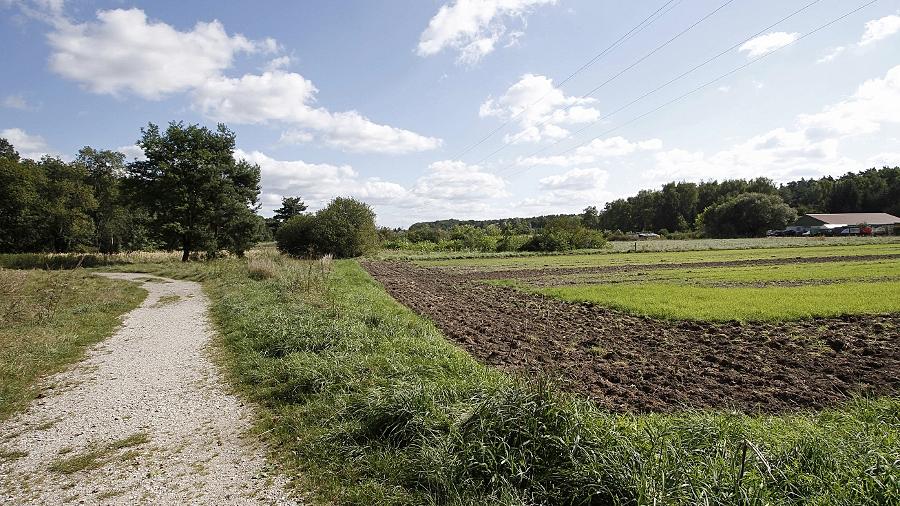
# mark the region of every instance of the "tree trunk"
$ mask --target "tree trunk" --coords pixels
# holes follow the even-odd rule
[[[189,260],[190,250],[190,245],[187,236],[183,236],[183,251],[182,262],[186,262]]]

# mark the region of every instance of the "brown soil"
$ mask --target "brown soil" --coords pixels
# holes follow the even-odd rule
[[[364,262],[364,266],[395,299],[434,321],[447,337],[484,363],[528,376],[544,373],[560,380],[565,388],[588,395],[610,410],[624,412],[670,411],[685,408],[716,408],[771,412],[833,405],[859,393],[881,395],[900,392],[900,315],[852,316],[773,324],[760,323],[668,321],[630,315],[588,304],[574,304],[477,282],[445,270],[421,268],[404,262]]]

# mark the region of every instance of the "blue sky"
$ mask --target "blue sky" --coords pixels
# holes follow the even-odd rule
[[[900,0],[879,0],[812,34],[805,35],[865,4],[867,0],[771,1],[682,0],[633,2],[589,0],[417,0],[317,2],[122,1],[0,0],[3,78],[0,82],[0,131],[27,157],[48,153],[71,159],[81,146],[122,150],[130,157],[141,156],[133,145],[143,125],[177,120],[212,125],[221,120],[237,133],[239,156],[261,165],[263,214],[270,214],[284,195],[301,195],[316,209],[335,195],[351,195],[373,204],[383,226],[402,226],[428,219],[508,217],[576,211],[670,181],[766,176],[781,181],[900,164]],[[630,36],[561,86],[563,80],[635,27]],[[623,106],[722,52],[720,56],[621,111]],[[653,113],[656,108],[748,63],[749,65]]]

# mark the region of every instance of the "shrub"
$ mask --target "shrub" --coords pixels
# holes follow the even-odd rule
[[[318,253],[325,254],[331,254],[338,258],[349,258],[361,256],[377,249],[378,245],[378,239],[374,211],[366,204],[352,198],[337,197],[324,208],[316,213],[314,230],[315,246]]]
[[[566,251],[574,249],[599,248],[606,244],[606,238],[599,232],[586,228],[577,217],[560,217],[552,220],[537,234],[536,234],[523,245],[521,249],[527,251]]]
[[[284,222],[278,229],[275,235],[277,247],[281,252],[289,254],[293,256],[307,256],[315,253],[315,236],[314,238],[316,220],[315,216],[308,214],[301,214],[293,217]]]

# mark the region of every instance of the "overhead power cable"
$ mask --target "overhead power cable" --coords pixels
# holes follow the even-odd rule
[[[577,75],[591,66],[652,24],[665,15],[683,0],[669,0],[619,38],[585,63],[560,82],[557,87],[561,88]],[[452,158],[457,160],[489,139],[531,108],[544,100],[553,91],[551,90],[509,118],[482,138],[464,149]],[[662,13],[662,11],[671,5],[669,9]]]
[[[588,92],[580,96],[579,99],[584,99],[594,94],[602,88],[672,43],[735,1],[736,0],[728,0],[693,23],[686,28],[645,54],[637,60],[621,70]],[[507,148],[525,135],[529,130],[523,130],[510,141],[487,155],[476,162],[475,165],[480,164]],[[553,119],[553,114],[546,119],[534,127],[539,129],[548,123]],[[563,114],[564,113],[579,103],[576,101],[562,109]]]
[[[596,136],[556,154],[555,156],[563,156],[600,138],[615,132],[686,98],[726,78],[773,54],[831,26],[865,8],[876,3],[880,0],[871,0],[855,8],[802,35],[786,45],[772,50],[724,73],[715,78],[636,117],[624,123],[600,133]],[[517,176],[531,169],[533,167],[525,167],[517,171],[510,173],[509,177]],[[518,161],[501,168],[499,172],[516,165]],[[534,156],[539,152],[535,152],[524,159]]]

